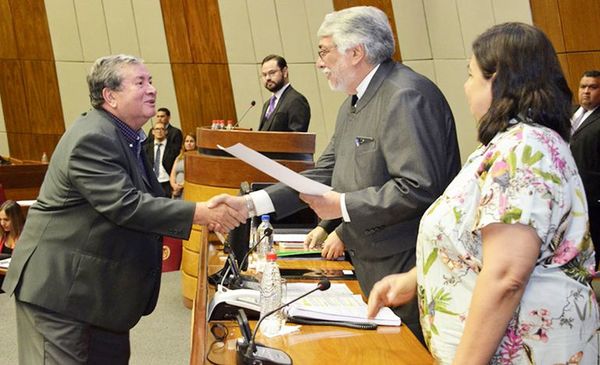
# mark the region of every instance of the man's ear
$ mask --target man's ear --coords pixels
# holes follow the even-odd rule
[[[359,44],[351,49],[351,61],[352,65],[356,65],[362,61],[366,58],[366,52],[364,46],[365,45]]]
[[[288,79],[288,68],[287,66],[283,68],[282,71],[283,78],[286,80]]]
[[[117,102],[116,100],[114,91],[109,89],[105,87],[102,91],[103,98],[108,105],[112,108],[116,108],[117,106]]]

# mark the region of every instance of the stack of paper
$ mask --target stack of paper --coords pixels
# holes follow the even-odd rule
[[[324,291],[318,291],[309,295],[290,306],[288,313],[291,316],[303,317],[323,320],[340,321],[360,323],[375,323],[379,325],[392,326],[400,326],[402,320],[392,312],[389,308],[385,307],[381,309],[375,319],[367,319],[367,304],[363,302],[362,296],[353,294],[345,284],[331,284],[331,289]],[[289,283],[287,286],[287,298],[292,299],[314,288],[316,284],[310,283]]]

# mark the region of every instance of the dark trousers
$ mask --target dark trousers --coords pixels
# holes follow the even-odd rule
[[[163,189],[164,193],[165,193],[165,197],[170,198],[171,198],[172,192],[171,186],[169,181],[165,181],[167,182],[161,182],[160,184]]]
[[[72,319],[60,314],[38,306],[16,300],[17,339],[18,343],[19,363],[35,365],[48,364],[74,365],[87,364],[128,364],[130,352],[129,332],[119,333],[106,330]]]

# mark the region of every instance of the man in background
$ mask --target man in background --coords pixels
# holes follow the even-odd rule
[[[349,95],[340,108],[333,137],[313,169],[302,172],[307,177],[332,186],[333,190],[321,196],[302,195],[281,183],[243,197],[219,196],[213,202],[225,202],[231,206],[246,207],[256,215],[274,212],[278,218],[292,214],[307,203],[323,220],[320,227],[329,234],[323,245],[322,257],[333,259],[348,251],[363,293],[368,296],[375,282],[392,273],[407,272],[415,266],[415,250],[417,233],[421,216],[443,191],[459,170],[460,160],[454,120],[449,106],[440,90],[428,79],[391,59],[395,49],[392,31],[385,13],[375,7],[363,7],[350,8],[328,14],[318,31],[319,43],[317,66],[327,78],[331,88]],[[412,302],[394,310],[417,337],[423,341],[416,298]]]
[[[155,112],[156,89],[152,86],[152,78],[142,61],[132,56],[117,55],[100,58],[93,65],[87,79],[93,109],[80,117],[62,136],[53,154],[37,200],[30,208],[25,226],[13,255],[3,288],[16,299],[17,336],[20,364],[127,364],[130,354],[129,331],[142,316],[152,312],[156,304],[161,280],[162,235],[188,239],[193,224],[205,224],[224,233],[246,219],[247,212],[219,207],[210,210],[206,204],[160,198],[163,194],[150,165],[141,153],[142,127]]]
[[[181,130],[173,126],[170,122],[171,117],[171,113],[169,109],[165,107],[162,107],[157,110],[155,117],[157,122],[162,122],[166,129],[167,141],[173,146],[178,146],[178,148],[182,148],[183,138]],[[152,144],[154,137],[153,133],[151,133],[146,140],[145,144]]]
[[[262,63],[261,74],[265,88],[273,93],[271,97],[263,106],[261,114],[259,129],[261,131],[277,131],[300,132],[307,132],[310,120],[310,107],[306,98],[292,87],[289,82],[288,68],[286,60],[282,57],[277,55],[269,55],[263,59]]]
[[[145,154],[152,167],[154,173],[164,192],[166,197],[171,197],[170,174],[176,159],[180,152],[181,146],[168,142],[168,131],[163,122],[156,121],[152,129],[152,134],[154,138],[153,143],[148,143],[144,145]]]
[[[570,142],[570,147],[584,185],[587,200],[591,238],[595,246],[596,267],[600,261],[600,107],[600,71],[596,70],[584,72],[579,84],[578,95],[580,105],[572,117],[572,134]]]

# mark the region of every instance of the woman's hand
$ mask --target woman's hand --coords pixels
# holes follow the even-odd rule
[[[376,283],[370,293],[368,300],[368,307],[367,314],[368,318],[374,318],[382,307],[392,307],[404,304],[411,300],[416,294],[417,283],[416,272],[416,267],[408,272],[390,275],[385,277]]]

